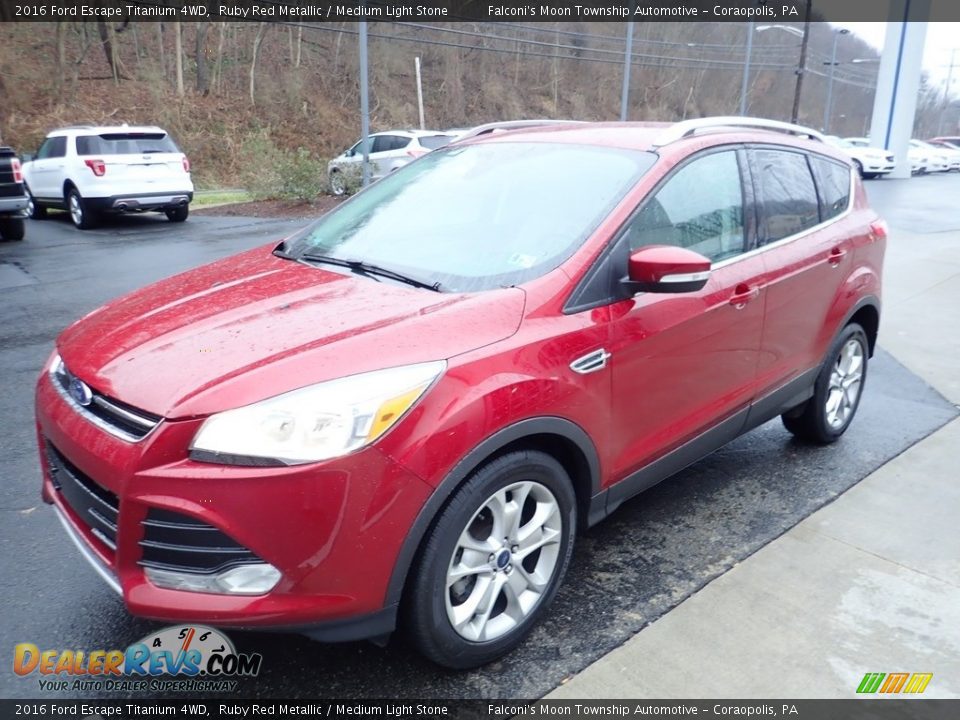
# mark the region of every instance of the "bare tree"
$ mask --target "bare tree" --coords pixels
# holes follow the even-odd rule
[[[157,22],[156,26],[157,28],[158,50],[159,61],[161,76],[166,76],[166,64],[164,42],[164,26],[162,22]]]
[[[176,81],[176,91],[178,96],[183,97],[185,93],[184,88],[183,68],[182,47],[182,36],[181,23],[178,21],[173,22],[175,41],[175,59]]]
[[[258,28],[254,41],[249,73],[249,97],[251,105],[255,105],[255,79],[256,71],[260,50],[265,33],[269,26],[268,22],[260,22]]]
[[[196,70],[196,86],[197,92],[204,96],[209,94],[210,88],[210,83],[206,47],[206,39],[209,26],[205,23],[196,23],[196,48],[195,52]]]

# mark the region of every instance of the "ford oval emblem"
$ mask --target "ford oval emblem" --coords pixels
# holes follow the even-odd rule
[[[70,394],[77,403],[85,407],[90,405],[93,398],[93,394],[90,388],[81,380],[77,378],[73,378],[69,385]]]

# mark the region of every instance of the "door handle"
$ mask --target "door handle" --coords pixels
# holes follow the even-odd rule
[[[827,261],[831,266],[836,267],[841,263],[847,252],[847,251],[839,247],[835,247],[830,250]]]
[[[759,296],[760,289],[743,283],[736,285],[734,293],[729,299],[729,303],[737,309],[742,309],[745,305]]]

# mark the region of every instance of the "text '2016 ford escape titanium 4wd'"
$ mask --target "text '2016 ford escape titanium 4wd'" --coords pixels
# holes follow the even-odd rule
[[[530,127],[453,143],[393,173],[276,247],[249,251],[155,284],[94,311],[62,333],[37,385],[37,429],[44,471],[43,494],[81,550],[136,616],[232,627],[295,629],[322,640],[382,639],[400,626],[429,658],[453,668],[480,665],[515,647],[548,608],[568,567],[577,529],[598,522],[626,500],[755,426],[781,414],[790,433],[821,444],[840,438],[857,409],[877,334],[885,225],[870,208],[849,160],[803,127],[743,118],[715,118],[659,127],[623,124]]]

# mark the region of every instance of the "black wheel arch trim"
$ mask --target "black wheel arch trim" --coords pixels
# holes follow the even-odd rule
[[[553,435],[573,443],[583,455],[589,469],[590,493],[587,523],[591,524],[601,518],[602,514],[594,520],[595,508],[602,509],[605,504],[605,494],[600,491],[600,465],[599,456],[592,440],[580,426],[567,419],[553,416],[546,416],[522,420],[499,430],[476,446],[459,461],[435,489],[419,512],[404,541],[395,563],[384,601],[384,606],[396,605],[400,602],[409,572],[418,551],[429,529],[444,506],[454,493],[476,468],[500,450],[517,441],[536,436]]]
[[[879,327],[881,315],[881,306],[879,298],[873,295],[867,295],[860,299],[846,314],[834,333],[831,342],[835,339],[852,320],[856,314],[866,307],[870,307],[877,312],[877,326],[871,338],[871,328],[863,328],[867,335],[869,346],[869,357],[873,357],[879,333]]]

